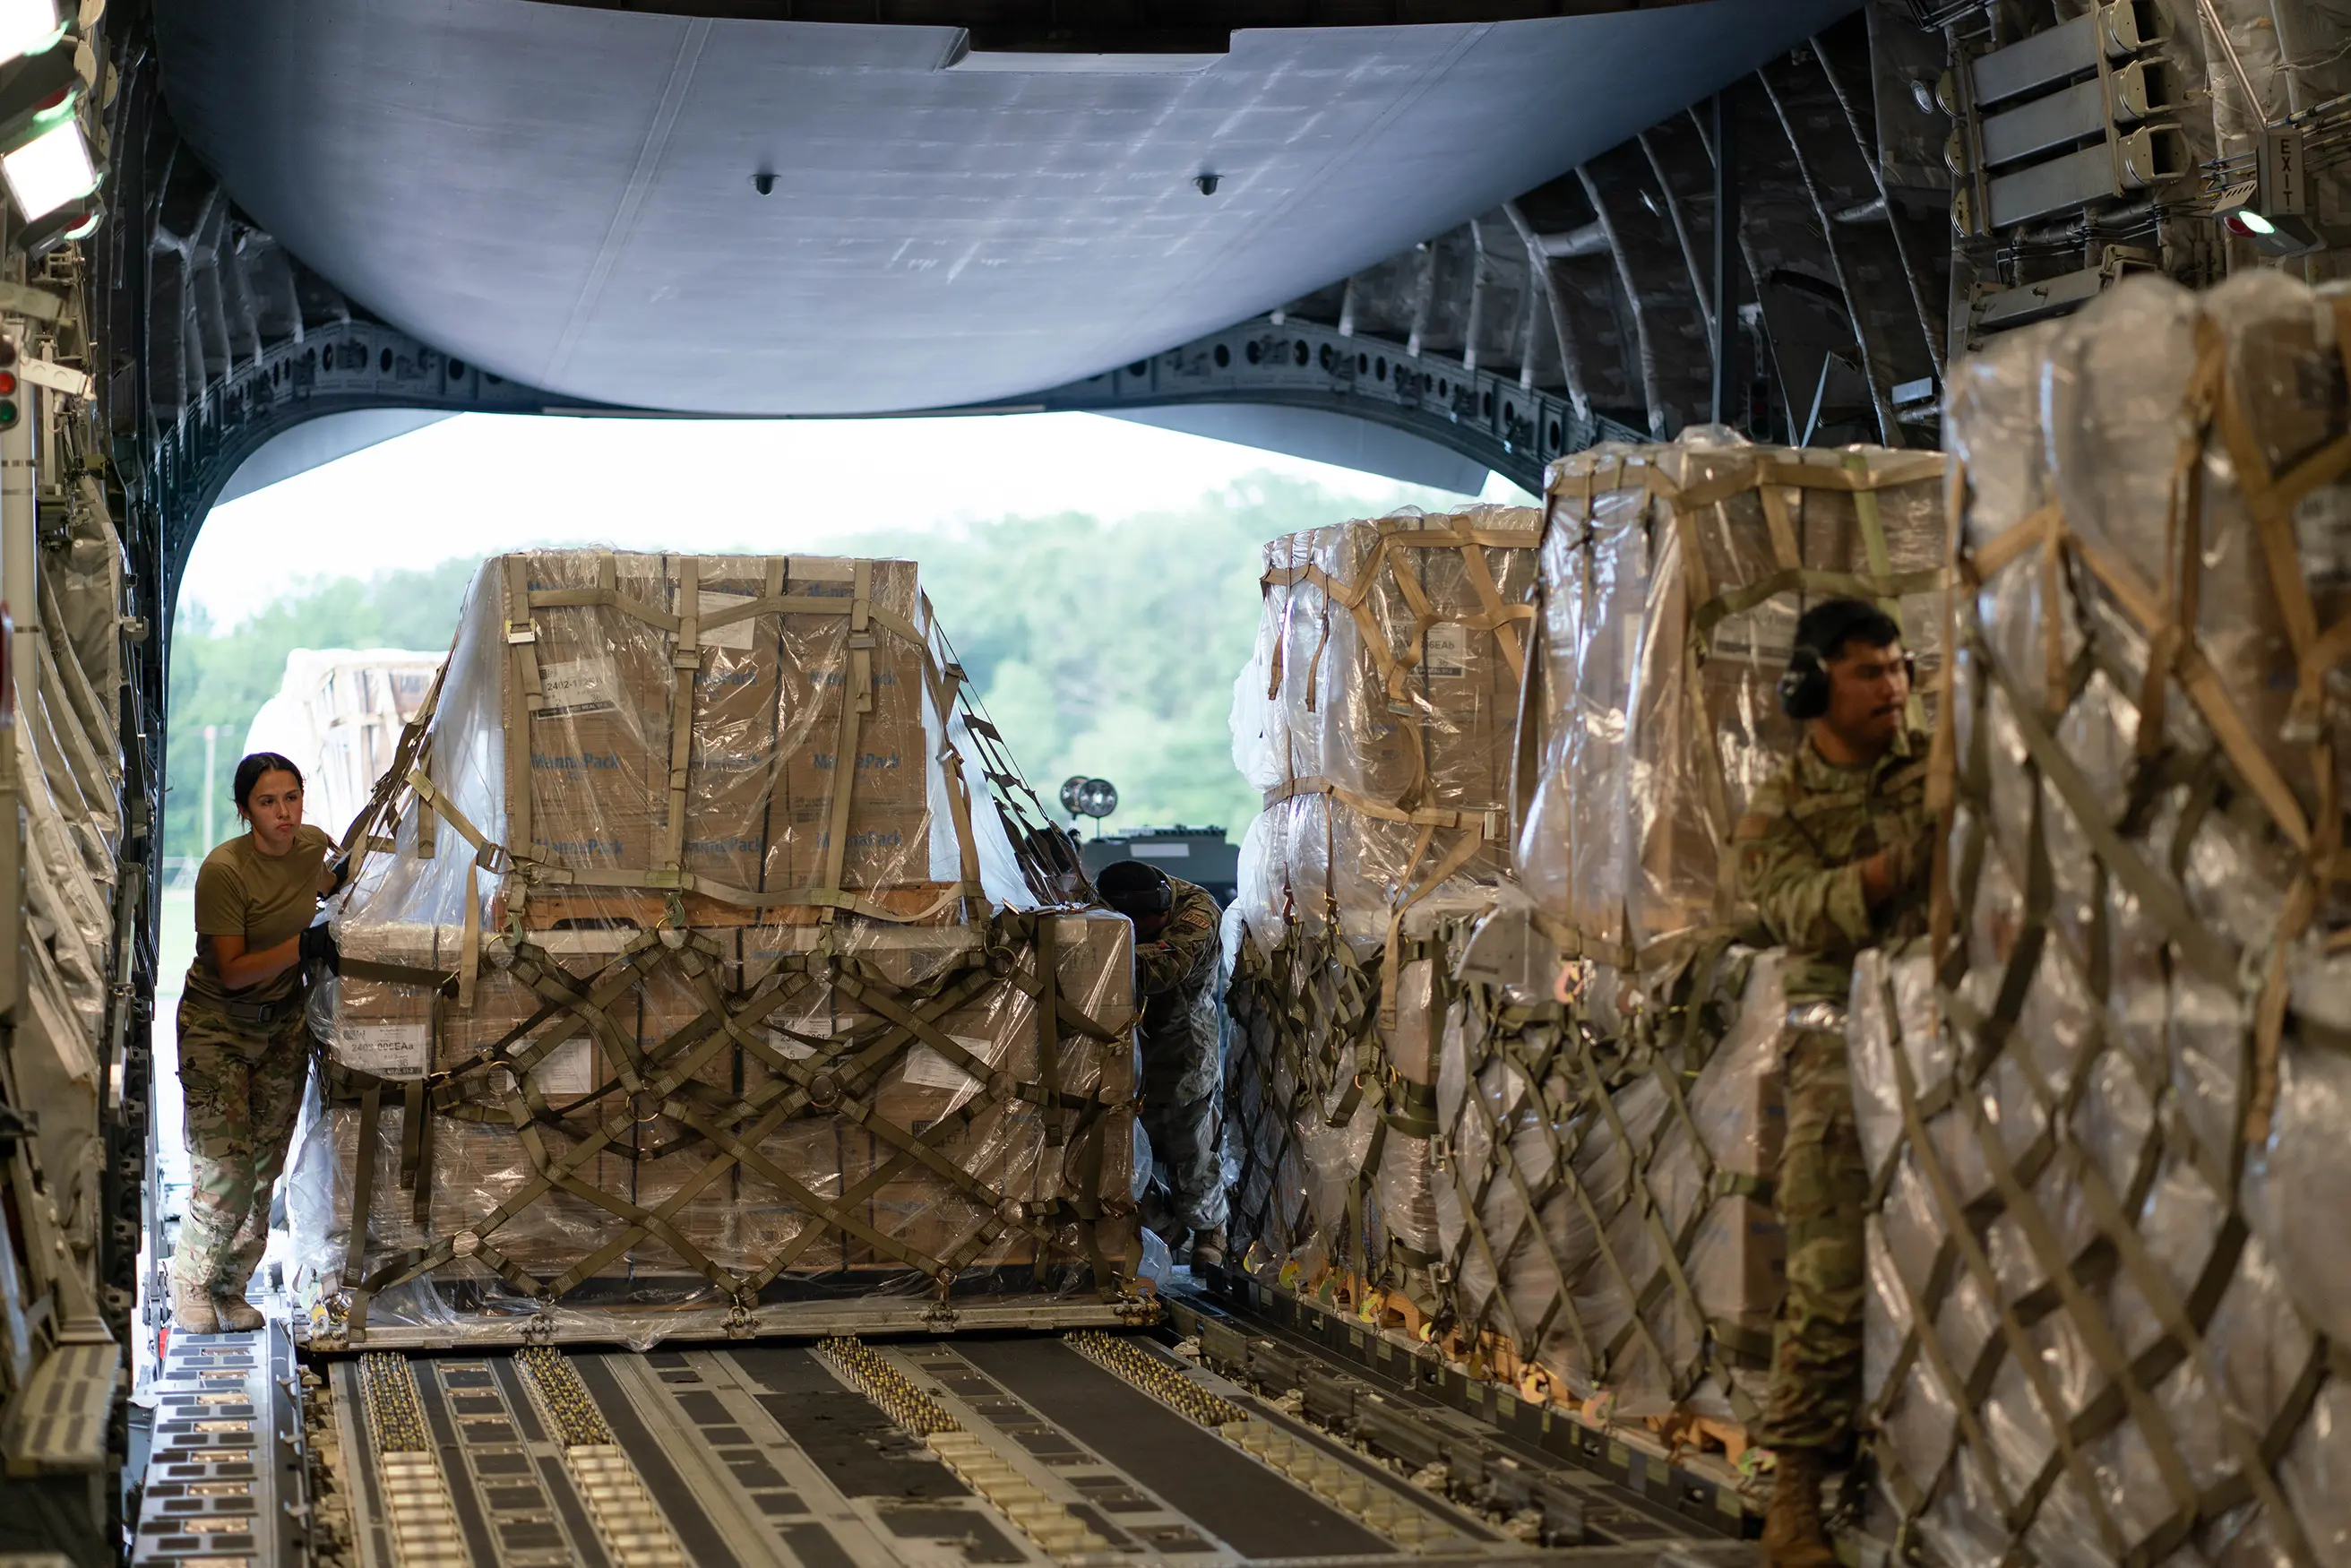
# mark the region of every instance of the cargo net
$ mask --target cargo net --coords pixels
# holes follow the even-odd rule
[[[1957,646],[1936,775],[1954,817],[1931,951],[1870,956],[1855,977],[1849,1032],[1862,1143],[1875,1177],[1867,1249],[1867,1375],[1885,1495],[1906,1530],[1946,1563],[2336,1563],[2351,1553],[2351,1278],[2341,1225],[2351,1193],[2351,913],[2342,852],[2351,501],[2342,344],[2351,340],[2351,298],[2255,271],[2199,297],[2160,283],[2127,283],[2067,321],[2009,337],[1956,375],[1947,423],[1961,473]]]
[[[1443,935],[1407,937],[1397,949],[1406,975],[1397,1023],[1384,1030],[1378,1021],[1380,952],[1366,961],[1330,925],[1311,930],[1299,924],[1269,953],[1244,943],[1226,995],[1232,1025],[1227,1050],[1226,1110],[1232,1154],[1231,1231],[1246,1240],[1249,1267],[1273,1267],[1282,1283],[1328,1291],[1359,1306],[1371,1291],[1397,1291],[1423,1318],[1435,1311],[1436,1216],[1429,1140],[1436,1131],[1434,1083],[1401,1071],[1397,1062],[1430,1063],[1431,977],[1443,972]]]
[[[1778,956],[1717,941],[1691,957],[1638,1030],[1611,1037],[1589,1028],[1572,1009],[1478,982],[1461,986],[1447,1011],[1437,1099],[1440,1134],[1437,1195],[1448,1329],[1489,1364],[1583,1406],[1595,1419],[1689,1416],[1745,1425],[1752,1422],[1761,1396],[1784,1253],[1770,1204],[1783,1113],[1778,1073],[1788,1016]]]
[[[1273,539],[1264,549],[1263,612],[1256,653],[1235,684],[1234,758],[1266,804],[1245,837],[1228,950],[1236,956],[1226,1004],[1237,1028],[1228,1056],[1226,1101],[1238,1166],[1233,1228],[1250,1264],[1332,1291],[1400,1291],[1424,1313],[1434,1306],[1435,1215],[1429,1166],[1437,1014],[1431,1007],[1447,922],[1486,906],[1505,877],[1511,737],[1526,669],[1539,520],[1530,509],[1487,507],[1445,516],[1408,511]]]
[[[322,1333],[362,1335],[371,1323],[499,1324],[580,1306],[664,1312],[709,1305],[742,1315],[810,1296],[1128,1290],[1135,1260],[1132,926],[1103,912],[1040,906],[1083,889],[1070,852],[965,695],[906,562],[551,552],[491,560],[475,581],[444,674],[350,837],[354,888],[335,910],[342,973],[311,999],[330,1059],[298,1150],[288,1215]]]
[[[1567,964],[1562,989],[1465,982],[1444,1006],[1436,1193],[1445,1312],[1457,1343],[1598,1416],[1752,1424],[1763,1386],[1785,1256],[1771,1194],[1785,1121],[1778,1071],[1787,1027],[1781,954],[1761,951],[1728,853],[1750,795],[1783,766],[1797,736],[1773,695],[1806,604],[1838,594],[1871,598],[1894,612],[1928,672],[1938,664],[1944,559],[1941,455],[1859,447],[1823,453],[1758,445],[1703,429],[1668,445],[1604,445],[1552,465],[1531,679],[1518,737],[1517,906]]]

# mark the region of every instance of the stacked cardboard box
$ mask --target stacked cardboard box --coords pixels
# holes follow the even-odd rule
[[[1235,759],[1268,805],[1245,835],[1229,940],[1237,963],[1228,998],[1238,1032],[1228,1062],[1229,1113],[1242,1167],[1233,1228],[1244,1247],[1311,1273],[1326,1266],[1428,1292],[1436,1240],[1432,1150],[1435,1067],[1448,932],[1458,916],[1484,908],[1505,876],[1514,718],[1528,656],[1539,518],[1531,510],[1484,507],[1445,516],[1410,511],[1279,538],[1267,545],[1258,650],[1236,685]]]
[[[1805,605],[1837,593],[1874,598],[1893,609],[1930,681],[1942,639],[1942,457],[1931,453],[1781,450],[1699,429],[1666,446],[1604,446],[1553,465],[1541,559],[1540,634],[1518,752],[1528,767],[1516,847],[1518,905],[1489,920],[1527,921],[1546,964],[1453,989],[1436,1113],[1451,1155],[1438,1189],[1440,1242],[1456,1318],[1571,1396],[1615,1415],[1750,1421],[1761,1397],[1785,1250],[1769,1203],[1784,1119],[1778,1067],[1788,1028],[1778,954],[1761,952],[1729,862],[1733,830],[1750,794],[1782,766],[1797,738],[1773,692]]]
[[[925,677],[926,609],[912,563],[779,557],[708,558],[544,552],[502,559],[484,609],[531,632],[504,661],[498,694],[511,737],[503,810],[507,822],[526,825],[534,858],[551,867],[594,872],[678,870],[715,892],[792,894],[827,886],[841,741],[852,742],[853,764],[840,879],[845,888],[872,889],[933,881],[930,778],[944,720]],[[692,617],[695,657],[684,671],[674,662]],[[577,893],[556,899],[566,920],[581,918]],[[671,716],[691,714],[681,745]],[[783,606],[745,617],[746,606]]]
[[[2344,298],[2258,270],[2201,296],[2133,280],[2067,320],[2006,338],[1955,376],[1946,422],[1961,470],[1960,568],[1981,589],[1956,605],[1959,648],[1939,769],[1955,821],[1936,950],[1872,956],[1855,977],[1850,1035],[1862,1141],[1884,1202],[1869,1222],[1867,1375],[1886,1509],[1944,1562],[2322,1563],[2351,1560],[2351,1397],[2337,1349],[2351,1328],[2338,1199],[2351,1186],[2342,1051],[2351,1010],[2341,858],[2347,727],[2338,651],[2350,595]]]
[[[452,1287],[529,1295],[622,1291],[639,1306],[790,1293],[845,1274],[870,1290],[905,1281],[939,1291],[1074,1280],[1115,1291],[1135,1263],[1132,938],[1128,922],[1099,912],[1037,910],[1036,890],[989,877],[1018,863],[989,797],[971,810],[961,726],[911,564],[786,558],[671,558],[544,551],[487,562],[475,583],[438,702],[412,752],[427,782],[387,795],[338,925],[344,974],[313,1003],[333,1058],[330,1103],[300,1151],[298,1243],[315,1279],[363,1324],[446,1314]]]
[[[473,1232],[534,1273],[551,1275],[595,1249],[619,1222],[613,1212],[568,1191],[532,1200],[495,1229],[483,1222],[541,1176],[496,1096],[480,1089],[486,1060],[529,1059],[517,1076],[549,1114],[548,1155],[559,1159],[601,1128],[620,1130],[571,1175],[629,1206],[655,1209],[691,1182],[702,1184],[669,1222],[711,1264],[747,1275],[809,1234],[792,1273],[965,1270],[1034,1264],[1044,1252],[1035,1228],[1011,1228],[983,1247],[980,1232],[1013,1201],[1040,1215],[1132,1198],[1131,925],[1099,911],[1051,915],[1059,994],[1117,1040],[1062,1035],[1052,1082],[1062,1095],[1114,1108],[1057,1138],[1040,1107],[989,1085],[1040,1085],[1036,1001],[1018,977],[988,977],[934,1025],[960,1059],[918,1042],[893,1045],[843,1112],[786,1121],[758,1142],[758,1166],[734,1163],[705,1179],[716,1151],[676,1114],[637,1113],[620,1075],[654,1063],[682,1076],[672,1096],[713,1119],[789,1089],[788,1064],[845,1055],[892,1033],[890,1018],[814,977],[785,1004],[728,1032],[684,971],[664,965],[624,992],[590,1030],[580,1012],[549,1008],[513,973],[485,978],[469,1010],[439,997],[400,998],[414,1022],[350,1022],[351,1013],[393,1011],[382,981],[373,998],[348,999],[336,1054],[347,1068],[401,1068],[389,1051],[364,1061],[358,1052],[388,1040],[430,1049],[437,1082],[456,1087],[422,1172],[404,1166],[399,1109],[380,1110],[369,1197],[370,1256],[387,1257]],[[983,950],[977,930],[934,927],[870,933],[859,966],[910,986],[965,973]],[[727,932],[705,975],[721,998],[738,1003],[781,963],[804,965],[814,931]],[[346,1247],[362,1112],[347,1104],[330,1112],[331,1172],[320,1174],[346,1201],[322,1240]],[[623,946],[614,933],[551,934],[544,958],[585,987],[609,968]],[[597,1280],[675,1280],[695,1271],[692,1259],[653,1238],[600,1266]],[[964,1111],[969,1122],[933,1139],[942,1164],[902,1157],[906,1145]],[[812,1213],[807,1195],[841,1205],[847,1227]],[[1132,1230],[1106,1225],[1099,1243],[1123,1254]]]
[[[1692,434],[1667,446],[1603,446],[1552,465],[1544,542],[1541,674],[1523,742],[1539,760],[1519,842],[1519,877],[1567,952],[1622,969],[1669,966],[1693,935],[1744,920],[1727,861],[1733,830],[1750,794],[1785,764],[1798,736],[1775,700],[1799,616],[1809,604],[1843,593],[1878,600],[1894,612],[1927,687],[1939,667],[1945,551],[1941,455],[1867,448],[1805,452]]]

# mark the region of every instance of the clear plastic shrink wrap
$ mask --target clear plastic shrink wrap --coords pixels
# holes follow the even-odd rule
[[[2344,955],[2343,814],[2351,540],[2343,339],[2351,300],[2257,270],[2201,296],[2132,280],[2068,320],[2013,335],[1955,371],[1945,425],[1961,472],[1957,656],[1937,764],[1954,807],[1941,988],[1927,951],[1867,956],[1856,975],[1849,1030],[1861,1135],[1882,1200],[1868,1224],[1867,1372],[1885,1505],[1946,1563],[2351,1563],[2351,1395],[2337,1368],[2351,1317],[2338,1201],[2351,1191],[2351,958]]]
[[[1729,862],[1734,827],[1753,790],[1782,768],[1797,736],[1775,701],[1800,613],[1823,597],[1854,593],[1892,604],[1929,680],[1942,647],[1945,538],[1941,455],[1863,447],[1822,452],[1758,446],[1709,426],[1667,445],[1606,445],[1552,465],[1532,680],[1520,728],[1517,880],[1547,948],[1566,959],[1566,998],[1464,984],[1451,1000],[1437,1111],[1447,1155],[1437,1186],[1441,1248],[1456,1322],[1546,1373],[1573,1397],[1615,1415],[1752,1421],[1762,1392],[1785,1256],[1771,1198],[1784,1122],[1779,1071],[1787,1029],[1779,954],[1761,952]]]
[[[1525,744],[1536,752],[1534,789],[1523,806],[1516,872],[1562,950],[1624,971],[1666,968],[1698,934],[1744,922],[1727,859],[1733,829],[1750,796],[1786,762],[1797,733],[1775,699],[1799,616],[1811,602],[1845,593],[1891,601],[1926,685],[1939,664],[1946,538],[1941,454],[1859,447],[1823,451],[1755,446],[1716,427],[1698,427],[1667,446],[1605,445],[1555,462],[1549,476],[1538,667]]]
[[[1257,652],[1235,685],[1235,762],[1267,802],[1242,842],[1228,1005],[1235,1026],[1228,1055],[1228,1126],[1238,1168],[1231,1228],[1250,1257],[1312,1278],[1327,1268],[1428,1296],[1437,1241],[1431,1151],[1437,1048],[1441,1037],[1447,935],[1456,920],[1487,907],[1508,877],[1507,831],[1514,731],[1531,630],[1539,517],[1531,509],[1482,507],[1447,516],[1410,510],[1277,538],[1265,546],[1264,601]]]
[[[317,1290],[316,1333],[357,1337],[385,1324],[494,1333],[520,1315],[591,1309],[596,1332],[641,1336],[695,1308],[778,1312],[806,1298],[1076,1290],[1115,1296],[1132,1276],[1135,1253],[1132,925],[1104,912],[1039,907],[1072,891],[1066,842],[1046,830],[989,727],[958,706],[959,670],[939,653],[912,563],[802,558],[689,558],[575,551],[496,558],[474,580],[444,676],[355,829],[355,884],[334,914],[343,972],[312,1004],[332,1064],[299,1140],[288,1201],[299,1270]]]

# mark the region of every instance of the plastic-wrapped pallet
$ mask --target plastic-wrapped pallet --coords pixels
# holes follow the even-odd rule
[[[1228,1055],[1228,1117],[1241,1166],[1233,1231],[1259,1255],[1312,1274],[1327,1264],[1367,1279],[1424,1285],[1437,1249],[1429,1142],[1448,928],[1487,905],[1508,874],[1507,821],[1515,720],[1526,665],[1539,518],[1531,509],[1486,507],[1444,516],[1409,511],[1277,538],[1265,546],[1264,601],[1257,652],[1235,686],[1235,760],[1267,803],[1244,837],[1230,942],[1236,969],[1227,994],[1238,1033]]]
[[[391,765],[402,734],[428,700],[442,661],[439,654],[382,649],[319,651],[304,649],[290,652],[279,689],[257,712],[246,737],[245,752],[275,751],[295,761],[305,776],[305,816],[339,835],[368,802],[377,781]]]
[[[1784,1123],[1780,1071],[1788,1026],[1780,955],[1718,944],[1687,972],[1670,1026],[1635,1042],[1583,1029],[1552,999],[1468,984],[1448,1014],[1437,1087],[1437,1114],[1447,1147],[1436,1196],[1455,1319],[1470,1336],[1490,1335],[1610,1416],[1692,1416],[1746,1423],[1760,1403],[1785,1256],[1770,1202]]]
[[[987,727],[958,706],[959,670],[938,656],[911,562],[547,552],[492,559],[474,580],[444,678],[354,828],[355,883],[335,914],[343,972],[313,1000],[332,1066],[301,1139],[288,1209],[322,1335],[419,1323],[460,1335],[511,1333],[516,1315],[617,1306],[596,1320],[599,1333],[672,1333],[696,1310],[788,1326],[790,1302],[820,1294],[1121,1293],[1135,1265],[1132,925],[1104,912],[1038,907],[1068,867],[1065,839],[1025,831],[1016,799],[971,791],[967,779],[1018,780]]]
[[[1942,641],[1942,455],[1871,448],[1806,452],[1758,445],[1704,428],[1667,445],[1608,445],[1554,463],[1549,476],[1534,679],[1517,740],[1527,769],[1516,857],[1525,916],[1566,960],[1561,986],[1521,996],[1468,984],[1452,1000],[1437,1111],[1448,1154],[1437,1193],[1455,1320],[1613,1413],[1750,1421],[1761,1391],[1784,1250],[1770,1199],[1783,1119],[1777,1072],[1787,1025],[1778,956],[1736,944],[1761,939],[1729,872],[1732,831],[1749,794],[1782,767],[1797,736],[1774,692],[1807,602],[1853,593],[1891,603],[1930,673]]]
[[[1892,603],[1926,682],[1939,662],[1945,549],[1941,455],[1865,447],[1826,451],[1763,447],[1705,426],[1667,445],[1604,445],[1552,465],[1544,536],[1539,673],[1521,743],[1536,755],[1518,842],[1518,875],[1563,952],[1593,961],[1596,996],[1605,999],[1614,972],[1667,970],[1702,934],[1744,923],[1728,859],[1733,829],[1750,794],[1782,767],[1797,737],[1774,695],[1802,610],[1823,598],[1850,593]]]
[[[2344,1092],[2351,1003],[2343,855],[2351,517],[2344,359],[2351,301],[2261,270],[2198,297],[2159,282],[2129,282],[2066,321],[2011,337],[1954,374],[1946,423],[1960,468],[1959,651],[1938,763],[1954,810],[1940,974],[1926,953],[1872,956],[1856,974],[1850,1033],[1863,1143],[1884,1199],[1869,1228],[1867,1388],[1880,1425],[1885,1500],[1947,1563],[2337,1563],[2351,1560],[2351,1389],[2337,1369],[2351,1316],[2338,1204],[2351,1179]]]

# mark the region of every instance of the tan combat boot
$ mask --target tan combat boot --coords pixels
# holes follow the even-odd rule
[[[224,1291],[214,1293],[213,1301],[218,1323],[222,1332],[247,1332],[263,1327],[265,1316],[242,1296]]]
[[[223,1332],[213,1296],[208,1288],[181,1280],[174,1276],[172,1287],[172,1308],[174,1325],[181,1333],[209,1335]]]
[[[1836,1568],[1837,1559],[1825,1535],[1819,1501],[1827,1467],[1817,1449],[1784,1449],[1777,1454],[1775,1486],[1767,1511],[1761,1542],[1763,1568]]]

